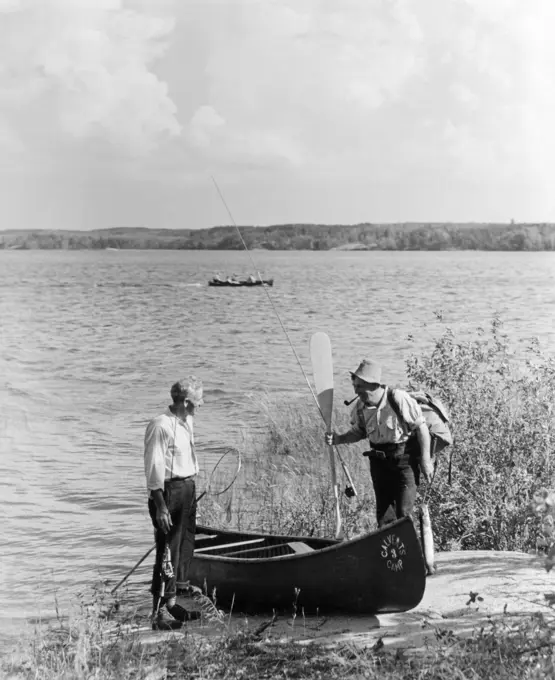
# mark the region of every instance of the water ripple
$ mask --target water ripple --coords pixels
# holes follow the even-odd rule
[[[260,430],[252,395],[268,389],[277,399],[306,394],[306,383],[263,289],[217,290],[205,285],[216,270],[250,274],[248,257],[238,252],[136,251],[114,259],[101,252],[0,251],[0,377],[0,486],[3,496],[3,545],[0,574],[0,637],[14,633],[27,617],[52,617],[55,595],[64,607],[76,593],[100,578],[119,579],[152,544],[152,532],[144,486],[142,443],[146,422],[169,404],[169,385],[189,372],[197,372],[205,381],[205,405],[198,415],[196,430],[197,445],[204,470],[215,464],[224,447],[238,442],[243,423]],[[379,357],[391,382],[402,380],[405,360],[414,351],[429,347],[441,327],[433,313],[441,309],[450,326],[460,333],[474,334],[477,324],[488,324],[494,311],[503,313],[509,335],[515,340],[538,335],[549,348],[554,346],[555,262],[552,253],[348,253],[256,252],[257,269],[276,280],[270,295],[306,372],[310,375],[309,338],[316,330],[327,330],[333,342],[337,398],[352,396],[347,372],[365,356]],[[143,599],[151,565],[144,564],[128,588]]]

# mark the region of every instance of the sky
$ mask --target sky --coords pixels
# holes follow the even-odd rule
[[[328,224],[413,221],[555,222],[555,193],[551,176],[555,155],[555,44],[548,31],[555,25],[555,3],[550,0],[334,0],[0,0],[0,229],[88,229],[130,225],[158,228],[200,228],[231,223],[211,178],[216,181],[237,224],[323,223]]]

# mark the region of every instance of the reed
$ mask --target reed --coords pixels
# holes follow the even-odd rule
[[[459,338],[446,326],[438,338],[430,340],[430,352],[409,357],[403,387],[428,390],[440,396],[451,410],[454,445],[438,455],[438,468],[429,502],[437,549],[465,549],[534,550],[543,545],[545,524],[540,515],[530,510],[534,497],[544,489],[555,488],[555,465],[553,455],[555,440],[555,359],[545,354],[536,339],[516,346],[505,336],[500,318],[494,316],[489,328],[477,328],[471,340]],[[334,509],[329,468],[323,444],[323,426],[310,396],[284,405],[268,394],[256,398],[263,437],[244,432],[244,472],[234,491],[233,524],[239,528],[290,534],[333,536]],[[360,495],[350,500],[342,494],[341,507],[347,537],[375,528],[374,499],[367,459],[361,456],[367,446],[365,442],[341,448]],[[338,430],[347,429],[350,409],[340,405],[333,415]],[[206,512],[215,524],[223,524],[223,499]],[[447,470],[452,462],[451,481]]]
[[[232,524],[238,529],[288,534],[329,537],[335,530],[335,503],[331,491],[331,478],[327,451],[324,445],[324,425],[309,394],[305,401],[289,402],[285,405],[278,403],[271,394],[258,395],[256,402],[264,436],[254,435],[248,431],[243,432],[242,448],[244,452],[242,473],[233,490]],[[341,493],[341,507],[345,536],[350,537],[375,528],[374,497],[370,480],[368,460],[361,455],[365,445],[361,444],[349,449],[342,447],[342,453],[351,473],[356,479],[358,496],[352,499]],[[229,497],[210,498],[200,511],[200,522],[222,526],[227,525]],[[342,406],[335,411],[335,420],[340,428],[347,428],[349,410]],[[348,484],[338,463],[337,474],[342,490]]]

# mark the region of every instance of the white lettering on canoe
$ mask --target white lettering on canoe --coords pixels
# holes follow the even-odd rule
[[[395,572],[400,572],[404,568],[402,556],[406,555],[406,550],[404,544],[399,537],[393,534],[389,534],[382,542],[380,554],[383,559],[386,560],[386,564],[387,568]]]
[[[395,572],[398,572],[403,570],[403,563],[401,559],[397,559],[399,560],[388,560],[386,564],[389,569]]]

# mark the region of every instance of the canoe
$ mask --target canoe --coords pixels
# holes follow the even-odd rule
[[[273,279],[266,280],[257,280],[253,282],[248,280],[240,281],[234,283],[226,281],[209,280],[208,284],[209,286],[224,287],[247,287],[258,286],[262,285],[273,286]]]
[[[211,595],[215,587],[217,605],[241,613],[260,613],[274,610],[291,612],[296,589],[300,590],[296,602],[298,611],[304,608],[305,614],[349,613],[370,614],[407,611],[418,605],[424,595],[426,572],[422,553],[413,522],[404,517],[382,529],[351,540],[342,541],[309,537],[296,537],[222,530],[198,525],[194,553],[189,572],[189,581]]]

